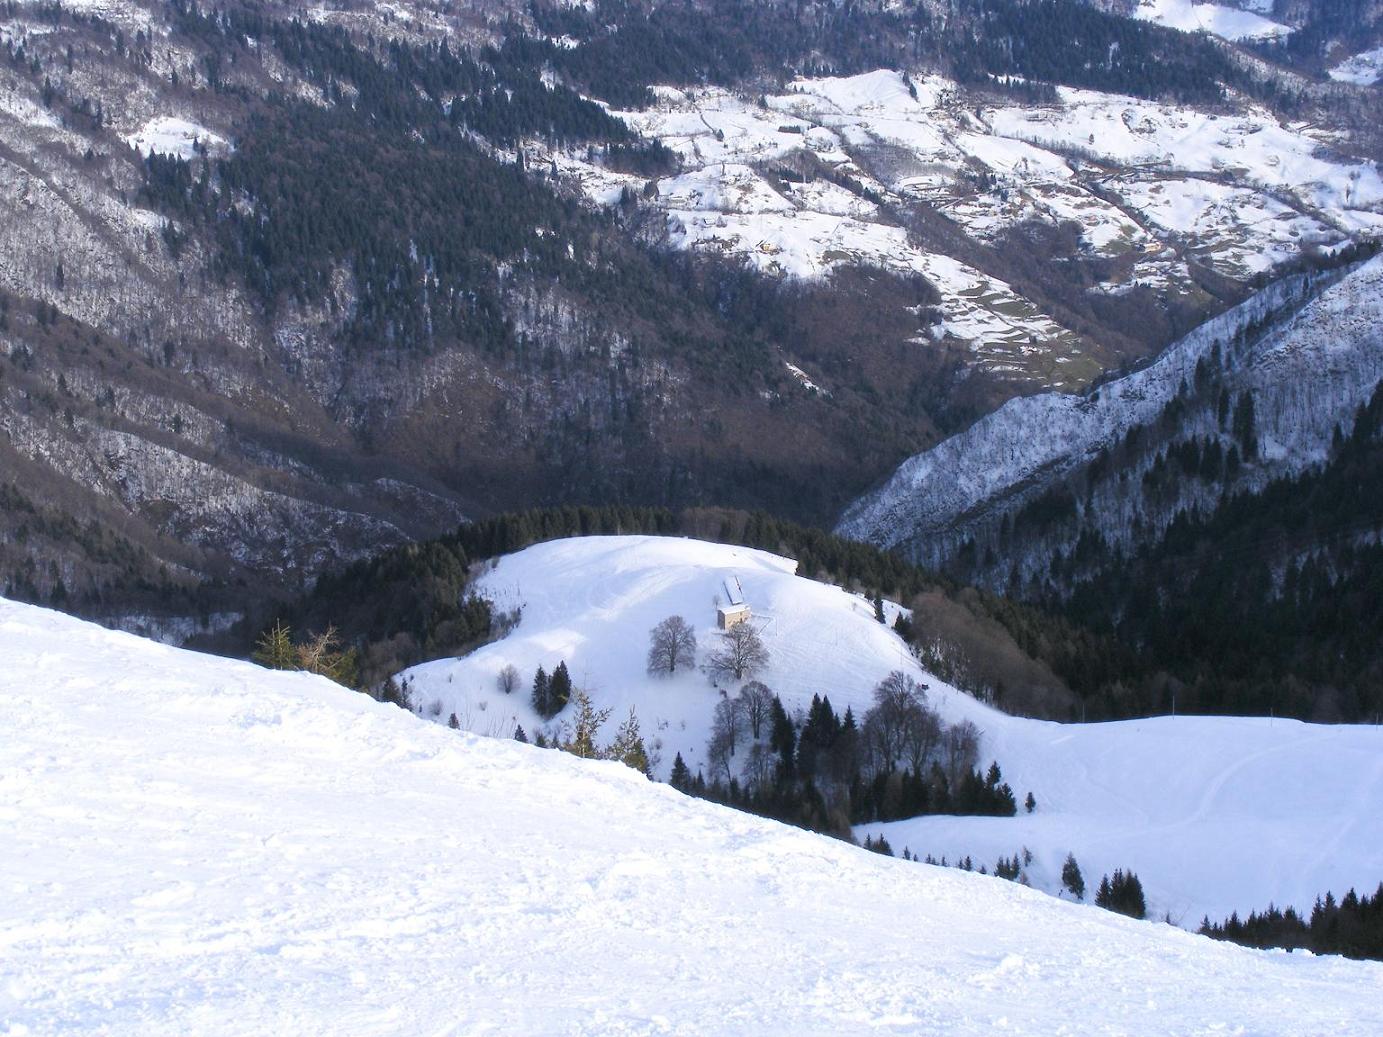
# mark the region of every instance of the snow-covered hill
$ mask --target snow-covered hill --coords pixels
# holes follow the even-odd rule
[[[1379,47],[1355,55],[1330,69],[1328,73],[1332,80],[1364,86],[1376,84],[1383,75],[1383,47]]]
[[[0,910],[0,1031],[10,1034],[570,1034],[899,1033],[1372,1034],[1383,1028],[1381,965],[1245,950],[1053,899],[1005,882],[878,857],[843,844],[685,798],[622,767],[443,729],[310,676],[280,674],[160,646],[28,606],[0,602],[0,840],[6,864]]]
[[[633,536],[576,538],[540,544],[501,559],[474,589],[504,610],[521,609],[520,625],[508,636],[461,659],[443,659],[406,670],[415,707],[445,723],[454,712],[464,729],[507,737],[521,724],[530,737],[544,725],[529,702],[531,681],[539,665],[549,673],[565,659],[574,681],[619,720],[634,706],[646,738],[662,756],[657,774],[665,779],[679,751],[693,771],[705,767],[705,749],[719,692],[704,673],[695,669],[665,678],[650,678],[646,669],[650,629],[670,615],[682,615],[696,630],[703,660],[716,641],[716,606],[726,600],[724,580],[737,577],[770,653],[770,665],[758,676],[779,694],[788,710],[807,707],[813,694],[828,694],[836,711],[867,709],[873,686],[893,669],[923,675],[901,638],[874,619],[873,606],[863,597],[795,576],[796,562],[764,552],[688,539]],[[518,668],[522,683],[512,695],[498,691],[496,677],[507,664]],[[967,696],[957,715],[984,708]]]
[[[1261,456],[1258,463],[1244,469],[1239,485],[1260,485],[1268,479],[1297,472],[1324,459],[1337,426],[1348,432],[1356,411],[1383,377],[1383,260],[1376,258],[1344,274],[1312,279],[1296,277],[1276,283],[1234,310],[1215,318],[1172,346],[1152,365],[1081,396],[1051,393],[1016,399],[963,432],[904,462],[886,483],[848,508],[838,526],[841,534],[886,546],[902,546],[917,558],[935,565],[976,532],[978,522],[996,526],[1000,515],[1039,495],[1056,480],[1121,440],[1133,427],[1150,425],[1185,387],[1195,385],[1197,362],[1208,362],[1230,393],[1253,392]],[[1136,518],[1152,521],[1139,506],[1136,480],[1130,480],[1119,500],[1099,501],[1106,539],[1116,544],[1125,542]],[[1219,433],[1212,400],[1202,416],[1182,431],[1196,435]],[[1249,326],[1265,322],[1266,331],[1247,334]]]
[[[696,627],[703,660],[715,641],[714,610],[726,576],[738,577],[772,658],[758,678],[779,694],[790,713],[805,709],[814,693],[828,695],[835,709],[863,716],[875,685],[892,670],[903,670],[929,686],[928,701],[948,722],[971,720],[983,731],[980,760],[997,760],[1020,798],[1031,789],[1040,808],[1017,818],[927,818],[883,827],[893,847],[955,860],[967,854],[987,866],[1026,847],[1035,854],[1029,881],[1054,894],[1065,854],[1073,851],[1094,881],[1117,868],[1134,868],[1147,888],[1151,911],[1193,928],[1201,919],[1264,908],[1269,901],[1306,908],[1326,889],[1373,888],[1383,877],[1383,832],[1372,821],[1383,807],[1383,730],[1239,718],[1183,717],[1093,725],[1061,725],[1003,715],[924,672],[898,636],[877,622],[865,598],[793,575],[795,562],[759,551],[671,537],[593,537],[549,542],[500,559],[477,588],[504,609],[522,608],[520,624],[507,637],[460,660],[445,659],[407,671],[418,710],[444,724],[454,711],[465,729],[505,737],[520,723],[531,737],[541,723],[529,704],[529,683],[538,666],[551,670],[565,659],[575,681],[618,722],[634,706],[647,739],[660,743],[662,777],[680,751],[693,771],[705,767],[705,749],[719,692],[700,671],[653,679],[644,672],[649,629],[669,615],[680,614]],[[509,696],[496,689],[496,676],[506,664],[520,670],[520,688]]]

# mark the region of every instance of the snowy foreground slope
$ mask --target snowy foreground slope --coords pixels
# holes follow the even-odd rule
[[[1251,951],[1055,900],[1005,882],[897,861],[682,797],[621,767],[442,729],[322,681],[183,652],[26,606],[0,602],[0,846],[5,862],[0,914],[0,1032],[42,1034],[856,1033],[977,1034],[1363,1034],[1383,1032],[1383,965]]]
[[[417,708],[444,723],[453,711],[466,729],[507,738],[516,722],[531,736],[541,724],[530,708],[528,684],[539,665],[549,671],[565,659],[576,683],[613,714],[609,729],[635,707],[646,739],[660,743],[662,777],[680,751],[693,771],[705,768],[705,750],[718,693],[700,671],[657,680],[644,671],[649,629],[668,615],[680,614],[696,627],[702,659],[716,640],[713,605],[727,575],[739,578],[772,660],[758,677],[779,694],[790,713],[806,708],[813,694],[827,694],[836,710],[863,716],[877,682],[896,668],[929,685],[928,702],[947,721],[971,720],[982,730],[981,763],[996,759],[1020,799],[1031,789],[1041,805],[1036,813],[1011,819],[936,816],[883,827],[893,847],[955,860],[968,854],[987,866],[1026,847],[1035,854],[1028,876],[1035,887],[1057,892],[1063,858],[1073,851],[1093,884],[1116,868],[1133,868],[1144,882],[1151,912],[1194,928],[1205,913],[1217,918],[1279,904],[1309,909],[1318,894],[1376,887],[1383,870],[1383,729],[1236,718],[1182,717],[1092,725],[1064,725],[1005,716],[924,672],[896,634],[876,622],[864,598],[793,575],[795,562],[765,552],[686,539],[630,536],[571,539],[541,544],[501,559],[478,587],[503,609],[522,608],[521,623],[507,637],[460,660],[440,660],[407,671]],[[518,668],[523,686],[511,696],[496,690],[495,677],[506,664]]]

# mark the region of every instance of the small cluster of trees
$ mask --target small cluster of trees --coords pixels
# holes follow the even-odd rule
[[[532,688],[532,704],[536,713],[545,719],[550,719],[563,710],[571,699],[573,690],[573,684],[565,661],[560,661],[550,677],[542,666],[535,673]]]
[[[262,634],[252,655],[254,661],[270,669],[304,671],[324,676],[348,687],[355,687],[358,679],[358,661],[356,648],[343,648],[335,628],[329,626],[324,632],[308,635],[303,641],[295,642],[290,627],[278,620]]]
[[[873,704],[858,723],[851,709],[838,716],[828,696],[814,695],[810,707],[796,718],[789,717],[779,697],[763,682],[750,680],[735,694],[724,692],[717,703],[706,755],[706,771],[693,774],[679,754],[674,764],[671,784],[687,792],[815,830],[847,836],[853,824],[933,813],[967,813],[1013,816],[1018,806],[996,762],[986,773],[975,768],[980,734],[972,723],[947,725],[925,704],[925,688],[902,671],[889,674],[875,689]]]
[[[1146,905],[1143,890],[1139,878],[1131,871],[1126,872],[1116,869],[1112,877],[1107,875],[1102,878],[1095,900],[1096,905],[1133,918],[1142,919],[1146,914]]]
[[[977,867],[972,857],[968,855],[957,860],[952,866],[944,855],[939,860],[929,854],[924,857],[914,855],[906,846],[901,859],[943,867],[954,867],[960,870],[998,877],[1006,880],[1028,885],[1026,867],[1032,864],[1033,854],[1026,846],[1020,852],[1016,851],[1012,857],[1000,857],[991,872],[987,866],[981,864]],[[882,846],[887,848],[879,852],[892,852],[884,838],[880,836],[875,842],[875,847]]]
[[[705,671],[713,682],[742,681],[765,667],[769,660],[769,653],[757,631],[747,621],[720,632],[716,644],[704,665]],[[684,617],[675,614],[663,620],[650,631],[650,642],[647,659],[647,670],[650,675],[668,676],[695,668],[698,644],[694,629]]]
[[[577,689],[573,692],[574,713],[569,723],[564,723],[555,737],[550,740],[538,732],[531,743],[543,748],[555,748],[585,759],[617,760],[646,775],[650,775],[656,761],[645,745],[635,710],[631,707],[628,715],[618,728],[612,741],[602,744],[599,737],[601,728],[610,719],[611,709],[596,709],[585,690]],[[526,743],[530,741],[521,727],[515,728],[514,739]]]

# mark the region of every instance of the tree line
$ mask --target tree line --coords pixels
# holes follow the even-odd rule
[[[1383,960],[1383,882],[1372,895],[1359,895],[1352,888],[1339,900],[1329,891],[1323,898],[1318,897],[1308,917],[1304,917],[1292,908],[1280,909],[1273,905],[1260,912],[1256,911],[1242,919],[1235,913],[1223,922],[1212,923],[1207,916],[1203,921],[1198,932],[1210,937],[1260,949],[1281,948],[1289,950],[1304,949],[1317,954],[1339,954],[1350,958]]]

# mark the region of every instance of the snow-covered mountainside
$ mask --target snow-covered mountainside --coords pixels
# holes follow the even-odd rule
[[[617,113],[644,137],[659,140],[681,158],[682,173],[654,181],[605,169],[581,152],[541,154],[597,201],[612,205],[633,193],[664,209],[672,246],[740,258],[766,274],[816,280],[852,263],[923,275],[940,293],[941,324],[918,322],[919,346],[947,336],[965,342],[980,366],[1014,379],[1074,390],[1101,367],[1100,336],[1079,331],[1016,283],[976,267],[975,241],[991,246],[1036,227],[1077,229],[1076,258],[1101,263],[1100,292],[1116,295],[1140,286],[1178,297],[1205,299],[1200,266],[1240,281],[1268,272],[1303,251],[1383,227],[1383,184],[1375,165],[1320,157],[1331,138],[1305,123],[1285,124],[1253,105],[1231,115],[1063,87],[1055,104],[1001,105],[938,75],[922,78],[883,70],[845,78],[796,79],[781,92],[754,97],[723,89],[658,89],[656,108]],[[949,235],[919,221],[918,205],[941,213],[951,226]],[[1259,23],[1264,20],[1250,13],[1185,3],[1188,12],[1219,11]]]
[[[1381,965],[1248,950],[1043,896],[1012,883],[883,858],[846,845],[686,798],[621,766],[442,729],[324,681],[170,649],[29,606],[0,603],[0,725],[0,834],[6,865],[0,909],[0,1027],[8,1034],[297,1034],[538,1033],[561,1034],[903,1033],[1368,1034],[1383,1029]]]
[[[804,711],[814,694],[827,695],[836,710],[864,716],[875,685],[891,671],[902,670],[928,686],[927,701],[948,723],[970,720],[981,729],[981,763],[997,760],[1020,799],[1031,789],[1040,808],[1014,818],[930,817],[883,827],[894,848],[956,860],[967,854],[987,866],[1026,847],[1035,854],[1028,880],[1055,894],[1065,854],[1073,851],[1089,875],[1131,867],[1142,877],[1152,915],[1188,925],[1277,903],[1306,909],[1326,889],[1371,888],[1383,877],[1383,832],[1370,821],[1383,807],[1383,731],[1376,727],[1334,727],[1241,718],[1182,717],[1092,725],[1064,725],[1006,716],[924,672],[899,636],[877,621],[864,597],[793,575],[796,563],[764,552],[686,539],[647,537],[591,537],[548,542],[500,559],[475,588],[503,609],[520,609],[521,620],[508,636],[464,658],[439,660],[406,671],[415,709],[445,725],[453,712],[464,729],[504,738],[520,723],[529,735],[570,721],[571,708],[547,726],[531,709],[529,689],[535,671],[565,661],[577,685],[611,713],[611,728],[635,708],[645,737],[661,757],[656,773],[665,776],[679,751],[694,772],[707,769],[706,748],[719,692],[701,671],[651,678],[645,668],[650,629],[669,615],[682,615],[695,629],[703,662],[717,642],[715,611],[728,577],[738,579],[771,659],[756,677],[780,696],[789,713]],[[520,685],[509,695],[498,689],[497,676],[506,665],[518,668]]]
[[[1302,253],[1377,231],[1382,195],[1366,87],[1305,81],[1241,49],[1062,2],[1060,12],[1004,0],[967,3],[945,16],[934,3],[632,4],[298,0],[172,4],[146,0],[22,1],[0,9],[0,357],[0,488],[15,504],[0,514],[0,591],[102,615],[157,612],[141,589],[166,584],[216,599],[168,607],[173,625],[201,611],[241,612],[376,549],[448,529],[463,517],[555,501],[722,504],[824,523],[897,464],[1019,392],[1080,386],[1156,351]]]
[[[1374,258],[1344,273],[1292,278],[1276,284],[1182,339],[1151,365],[1083,395],[1045,394],[1014,400],[960,434],[905,462],[884,485],[848,508],[837,528],[846,536],[907,550],[914,557],[935,564],[945,559],[981,525],[997,525],[1001,517],[1042,493],[1053,481],[1121,441],[1135,427],[1152,425],[1178,396],[1185,397],[1197,383],[1197,368],[1235,397],[1252,392],[1259,451],[1257,459],[1241,471],[1236,486],[1255,486],[1323,460],[1337,428],[1349,431],[1357,408],[1383,378],[1383,258]],[[1136,480],[1129,479],[1121,500],[1101,501],[1107,522],[1101,532],[1114,544],[1126,542],[1139,509]],[[1214,400],[1208,400],[1183,433],[1222,435]]]
[[[1383,76],[1383,47],[1378,47],[1355,55],[1331,68],[1328,74],[1332,80],[1366,86],[1376,84]]]

